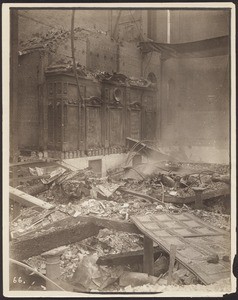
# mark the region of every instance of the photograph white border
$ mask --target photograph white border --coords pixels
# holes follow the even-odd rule
[[[213,293],[209,294],[196,292],[183,294],[179,292],[173,293],[151,294],[151,295],[137,293],[133,294],[94,294],[88,293],[52,292],[9,291],[9,199],[9,116],[9,101],[10,95],[9,91],[10,73],[10,65],[9,61],[10,53],[10,8],[73,8],[127,8],[168,8],[188,8],[192,9],[201,8],[231,8],[231,29],[230,33],[231,41],[231,99],[230,104],[231,121],[230,125],[231,175],[231,239],[232,243],[231,252],[231,260],[233,261],[235,255],[236,237],[236,183],[236,66],[236,51],[235,46],[236,42],[235,11],[235,4],[226,2],[222,3],[217,2],[205,3],[184,3],[179,3],[90,3],[35,3],[20,3],[2,4],[2,81],[3,93],[2,98],[3,120],[3,169],[2,173],[3,183],[3,195],[2,202],[3,208],[2,212],[3,226],[3,242],[2,246],[3,250],[3,293],[5,297],[25,297],[29,298],[34,297],[101,297],[156,297],[183,296],[187,297],[196,296],[205,296],[207,297],[222,296],[222,293]],[[236,280],[231,271],[231,279],[232,287],[230,293],[236,292]]]

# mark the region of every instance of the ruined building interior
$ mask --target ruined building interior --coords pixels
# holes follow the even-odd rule
[[[147,292],[172,291],[177,287],[203,291],[217,291],[218,287],[229,290],[231,258],[230,239],[230,77],[230,9],[90,9],[20,9],[11,11],[11,43],[10,130],[10,290],[61,290],[75,292],[105,291],[130,292],[143,291]],[[30,276],[26,266],[38,272]],[[25,285],[18,280],[24,278]]]

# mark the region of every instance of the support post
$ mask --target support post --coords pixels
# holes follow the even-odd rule
[[[193,187],[192,189],[194,190],[195,194],[195,208],[198,209],[202,209],[204,206],[202,198],[202,195],[203,191],[207,188],[197,187]]]
[[[154,274],[154,255],[153,240],[150,238],[144,235],[144,248],[143,265],[143,272],[153,276]]]
[[[175,261],[176,255],[176,250],[177,246],[172,244],[171,243],[170,250],[170,258],[169,267],[168,274],[167,285],[170,285],[172,282],[172,275]]]
[[[117,38],[116,36],[119,22],[122,12],[122,10],[119,10],[116,20],[112,34],[112,38],[114,39],[118,39]]]

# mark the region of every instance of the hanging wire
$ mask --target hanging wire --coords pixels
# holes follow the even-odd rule
[[[138,26],[135,19],[134,18],[133,13],[132,15],[131,10],[129,10],[131,16],[133,20],[133,22],[134,22],[141,37],[144,42],[145,40],[145,39],[142,32],[141,31],[141,30]]]
[[[140,143],[149,142],[155,142],[152,140],[141,140],[137,142],[130,148],[130,149],[128,153],[128,154],[125,164],[127,165],[130,161],[130,157],[132,154],[132,153]],[[139,150],[141,150],[147,145],[143,146],[144,147]]]
[[[153,54],[153,52],[150,52],[150,56],[148,61],[144,69],[143,74],[144,76],[145,74],[145,73],[151,61]]]
[[[138,153],[146,147],[146,145],[142,146],[139,150],[135,150],[135,152],[136,152],[133,156],[133,153],[131,153],[130,158],[129,156],[126,163],[129,164],[135,156],[136,154],[137,152]]]
[[[77,74],[76,65],[75,57],[74,40],[74,24],[75,10],[72,10],[71,25],[71,49],[72,53],[73,67],[75,77],[77,84],[78,92],[80,100],[83,102],[83,100],[80,90],[79,82]]]
[[[19,16],[24,18],[35,22],[41,24],[50,28],[52,28],[57,30],[60,29],[56,27],[45,23],[41,21],[39,21],[39,20],[32,17],[30,17],[24,14],[18,12],[18,14]],[[59,26],[60,26],[62,25],[56,24]]]

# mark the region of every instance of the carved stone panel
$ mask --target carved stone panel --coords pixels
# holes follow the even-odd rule
[[[96,107],[90,106],[86,108],[86,137],[87,149],[101,147],[101,116],[100,107]]]
[[[134,139],[140,140],[141,138],[141,111],[139,110],[131,110],[130,113],[130,137]]]
[[[68,87],[68,93],[67,97],[69,101],[75,102],[78,101],[78,89],[76,84],[69,84]]]
[[[62,82],[57,82],[56,85],[56,94],[58,95],[62,94]]]
[[[47,120],[48,126],[48,147],[49,149],[53,149],[54,145],[54,108],[53,101],[50,101],[48,104]]]
[[[63,150],[65,151],[69,151],[78,149],[79,126],[78,121],[79,123],[79,117],[78,105],[76,104],[64,104],[63,108],[64,112],[64,129],[63,127],[64,135],[64,139]]]
[[[123,132],[124,128],[123,119],[123,113],[122,109],[118,108],[113,108],[109,109],[109,145],[112,146],[122,146],[124,145]]]
[[[143,93],[142,100],[142,105],[146,111],[155,111],[157,106],[158,96],[158,94],[156,90],[147,90]]]
[[[54,127],[55,137],[54,135],[55,140],[55,144],[56,150],[61,150],[62,148],[62,129],[63,125],[62,114],[62,99],[58,99],[60,98],[56,99],[55,98],[55,103],[54,120]]]
[[[137,102],[139,102],[141,105],[141,99],[142,91],[138,89],[131,89],[130,92],[130,97],[129,101],[130,99],[129,103],[131,104]]]
[[[143,138],[147,140],[153,140],[155,139],[156,125],[156,113],[153,111],[146,111],[144,112],[143,129]]]

